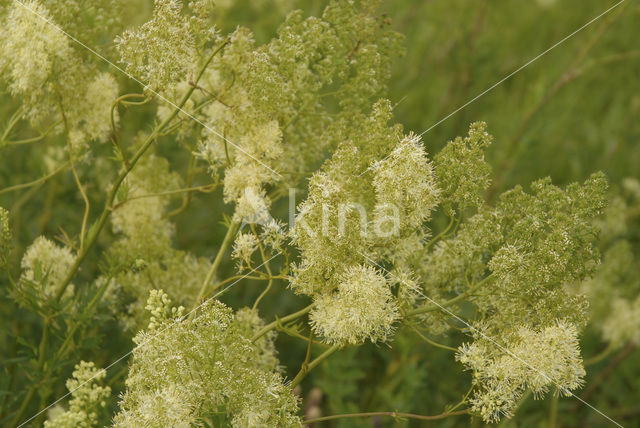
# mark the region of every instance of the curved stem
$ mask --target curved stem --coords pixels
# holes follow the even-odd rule
[[[168,191],[139,195],[130,197],[118,203],[112,207],[112,210],[118,209],[120,207],[130,201],[147,198],[154,197],[158,197],[167,196],[184,193],[198,192],[205,193],[211,193],[221,184],[217,183],[212,183],[210,184],[194,187],[182,188]]]
[[[475,385],[472,384],[471,386],[463,397],[458,403],[447,409],[444,409],[447,411],[444,413],[448,413],[452,412],[467,402],[467,399],[473,390]]]
[[[433,346],[448,350],[454,352],[459,351],[455,348],[435,342],[424,335],[414,326],[410,324],[409,323],[410,328],[412,328],[421,339],[430,344]]]
[[[454,223],[456,216],[451,216],[450,219],[449,223],[444,230],[443,230],[434,237],[425,245],[424,250],[425,251],[428,249],[436,242],[445,235],[450,230]]]
[[[443,419],[447,417],[468,414],[469,410],[465,409],[463,410],[443,413],[438,415],[433,415],[431,416],[400,412],[390,411],[392,412],[368,412],[333,415],[310,419],[303,421],[303,425],[331,420],[349,418],[355,418],[381,416],[386,416],[394,418],[404,418],[420,420],[436,420]]]
[[[33,137],[20,140],[11,140],[7,141],[3,140],[0,140],[0,148],[4,145],[10,146],[13,145],[21,145],[28,144],[40,141],[47,137],[52,130],[63,121],[58,121],[53,124],[37,137]]]
[[[610,355],[615,349],[615,346],[614,346],[610,343],[604,350],[593,356],[585,360],[584,361],[583,365],[586,367],[597,363],[600,362]]]
[[[80,250],[82,250],[84,246],[84,242],[87,224],[90,211],[90,202],[76,170],[74,159],[74,151],[71,144],[70,131],[64,110],[61,99],[59,100],[60,114],[61,114],[67,138],[67,148],[69,152],[69,160],[73,176],[79,191],[84,201],[85,207],[80,233]]]
[[[459,295],[440,304],[433,302],[424,306],[417,308],[407,312],[405,316],[412,316],[417,315],[428,312],[433,311],[449,306],[470,296],[472,293],[474,291],[481,287],[485,282],[491,278],[493,274],[491,273],[468,289],[467,291]]]
[[[116,127],[115,114],[117,107],[120,103],[126,103],[126,99],[133,98],[147,98],[141,102],[132,103],[132,102],[127,103],[133,105],[143,105],[149,102],[152,99],[143,94],[126,94],[117,98],[113,102],[110,108],[110,121],[112,133],[111,136],[113,142],[119,152],[123,162],[127,168],[130,165],[123,148],[120,145],[117,138],[117,131]]]
[[[315,304],[313,303],[298,311],[286,316],[279,318],[267,325],[258,332],[256,334],[252,339],[252,342],[254,342],[265,334],[272,330],[276,328],[283,323],[296,319],[306,314],[311,311]]]
[[[66,162],[49,174],[33,181],[12,186],[4,188],[0,190],[0,194],[2,194],[17,190],[34,186],[41,184],[45,182],[63,170],[68,166],[70,162],[66,160]]]
[[[330,356],[341,348],[341,346],[335,345],[328,349],[315,359],[308,363],[304,363],[300,371],[292,381],[290,384],[291,389],[296,387],[306,376],[312,369],[316,367],[322,362]]]
[[[183,196],[181,205],[177,208],[168,213],[163,217],[170,218],[175,216],[183,212],[188,206],[191,200],[192,194],[191,192],[188,192]],[[187,175],[186,183],[187,187],[192,187],[194,177],[195,155],[191,150],[189,162],[187,169]]]
[[[0,142],[5,142],[7,137],[9,136],[15,126],[20,120],[24,112],[24,109],[21,105],[14,113],[9,120],[9,122],[3,134],[0,138]]]
[[[276,329],[292,337],[295,337],[305,341],[309,341],[309,337],[304,336],[293,328],[289,328],[282,326],[277,326]],[[327,348],[331,347],[331,345],[311,339],[312,344]]]
[[[260,302],[268,292],[269,292],[273,285],[273,278],[269,263],[269,259],[267,259],[262,242],[258,239],[259,250],[266,270],[269,277],[268,284],[262,292],[256,299],[253,305],[252,309],[255,310],[258,306]],[[251,229],[254,234],[257,238],[257,233],[254,224],[251,224]]]
[[[108,218],[118,190],[127,176],[162,131],[178,114],[191,96],[195,88],[191,87],[186,93],[170,115],[165,118],[151,133],[145,140],[135,154],[128,165],[124,169],[116,179],[107,197],[104,208],[99,218],[88,234],[86,246],[79,252],[74,263],[69,272],[58,288],[55,295],[56,300],[58,301],[75,275],[90,249],[91,249]],[[228,42],[226,39],[210,56],[205,63],[199,73],[196,82],[200,79],[206,69],[213,58]]]

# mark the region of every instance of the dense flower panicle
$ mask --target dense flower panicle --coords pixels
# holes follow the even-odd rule
[[[188,19],[181,14],[182,2],[178,0],[155,0],[153,18],[138,29],[125,31],[116,41],[118,51],[127,71],[155,90],[161,90],[170,89],[179,82],[188,78],[193,72],[197,61],[194,37],[191,33]]]
[[[246,187],[243,193],[236,201],[236,207],[233,218],[236,222],[243,222],[249,224],[264,224],[271,220],[269,209],[271,202],[265,191],[255,187]]]
[[[304,19],[301,12],[292,12],[278,31],[278,37],[260,47],[256,47],[251,32],[241,27],[231,34],[230,43],[206,71],[202,83],[210,93],[219,94],[216,101],[202,110],[203,120],[218,132],[213,133],[208,129],[202,131],[203,140],[199,146],[199,155],[210,162],[213,173],[225,166],[225,201],[241,205],[246,187],[261,195],[264,186],[276,183],[284,188],[294,186],[299,173],[316,169],[326,153],[353,136],[345,134],[354,122],[364,122],[374,96],[380,96],[389,77],[391,59],[397,54],[399,38],[374,12],[376,2],[329,2],[321,18],[311,17]],[[280,177],[269,170],[287,171]],[[285,151],[283,141],[297,141],[287,145]],[[341,104],[338,112],[333,111],[336,103]]]
[[[149,297],[147,300],[147,304],[145,308],[150,314],[150,321],[148,327],[149,330],[154,330],[157,326],[165,324],[173,319],[182,317],[185,308],[181,306],[177,308],[171,306],[171,301],[168,295],[162,290],[153,289],[149,293]]]
[[[409,135],[396,147],[388,157],[373,165],[374,175],[373,184],[376,196],[376,211],[384,212],[385,206],[393,206],[398,209],[402,228],[414,229],[421,226],[430,216],[438,201],[438,190],[435,184],[432,167],[428,160],[423,146],[417,137]]]
[[[491,305],[503,322],[526,319],[535,324],[548,322],[549,318],[571,319],[578,325],[583,326],[587,318],[586,301],[583,296],[571,296],[564,286],[581,280],[593,274],[600,259],[599,251],[593,246],[598,230],[592,225],[593,220],[601,211],[605,204],[606,180],[602,174],[594,174],[581,185],[571,184],[564,190],[552,185],[550,180],[541,180],[532,184],[533,195],[528,195],[518,188],[504,194],[495,210],[501,219],[501,225],[504,236],[502,247],[496,251],[487,266],[492,272],[495,286],[504,290],[517,290],[517,298],[510,298],[507,293],[500,293],[493,301]]]
[[[278,252],[282,251],[287,239],[286,226],[278,220],[272,219],[262,225],[262,230],[260,238],[265,245],[274,251]]]
[[[112,39],[114,34],[122,30],[123,9],[127,2],[126,0],[39,0],[39,2],[48,8],[56,22],[62,24],[65,31],[77,38],[81,38],[84,43],[93,47],[107,39]],[[89,59],[96,55],[84,49],[77,52]],[[111,56],[113,50],[109,45],[100,50],[103,54]]]
[[[102,17],[110,16],[117,11],[119,0],[105,0],[99,4],[79,6],[76,2],[44,1],[28,1],[22,5],[16,2],[10,6],[0,30],[4,42],[0,48],[0,65],[6,63],[5,72],[11,93],[21,97],[26,116],[35,126],[63,118],[68,128],[68,136],[73,151],[80,151],[86,149],[90,141],[106,141],[110,127],[109,114],[111,104],[118,94],[118,87],[113,77],[107,73],[100,73],[95,63],[97,59],[71,44],[68,37],[58,28],[60,21],[66,25],[62,30],[73,33],[77,31],[94,29],[82,26],[92,21],[102,22]],[[70,13],[74,7],[80,8],[77,14]],[[110,9],[108,14],[100,14],[103,8]],[[98,37],[96,33],[88,32]]]
[[[108,73],[99,73],[95,79],[88,84],[86,94],[86,101],[80,107],[87,110],[78,115],[78,121],[84,134],[88,140],[94,140],[102,142],[106,141],[111,130],[110,123],[110,117],[111,105],[118,96],[119,92],[118,86],[114,77]],[[116,108],[114,112],[114,121],[117,126],[119,119]]]
[[[68,60],[72,53],[67,37],[45,21],[53,19],[48,9],[38,1],[33,0],[24,2],[24,6],[17,3],[13,4],[7,14],[5,24],[0,31],[3,42],[0,46],[0,62],[6,66],[10,81],[10,89],[15,94],[24,94],[28,95],[32,92],[40,92],[46,81],[54,71],[55,67]]]
[[[514,332],[500,339],[501,345],[497,345],[485,335],[478,333],[483,330],[482,326],[474,333],[475,341],[461,345],[456,357],[464,366],[472,371],[473,381],[477,388],[470,400],[473,412],[481,416],[486,423],[498,422],[503,416],[511,417],[519,400],[528,389],[538,398],[545,394],[551,389],[558,388],[563,395],[571,395],[570,391],[582,386],[585,373],[579,349],[577,328],[573,325],[558,321],[556,324],[540,329],[525,327],[516,328]]]
[[[378,250],[375,246],[377,236],[375,230],[386,231],[386,224],[380,224],[371,214],[376,204],[376,195],[372,174],[368,169],[373,162],[399,145],[406,144],[405,154],[410,152],[413,159],[419,159],[420,163],[427,163],[420,145],[406,143],[398,126],[389,126],[391,107],[387,101],[379,101],[369,116],[359,118],[350,131],[349,139],[340,144],[329,160],[311,177],[307,199],[299,205],[295,225],[292,231],[293,242],[301,251],[301,261],[294,266],[291,287],[295,292],[309,294],[332,291],[338,285],[338,277],[350,266],[361,264],[365,261],[364,254],[372,254]],[[412,171],[414,181],[424,180],[428,183],[429,175],[422,176],[422,171]],[[394,163],[382,164],[383,169],[391,167]],[[411,234],[412,229],[402,231],[406,235]]]
[[[82,361],[74,367],[73,377],[67,381],[66,385],[71,394],[71,398],[68,410],[57,412],[50,419],[44,423],[44,428],[74,428],[78,427],[87,428],[97,427],[99,422],[98,414],[106,405],[106,400],[110,397],[111,389],[109,386],[100,386],[106,376],[106,371],[103,369],[97,369],[92,362]]]
[[[281,367],[277,355],[277,351],[275,346],[275,342],[277,334],[275,330],[271,330],[252,343],[258,348],[258,359],[256,363],[259,367],[265,370],[272,370],[281,371]],[[241,308],[235,314],[236,327],[242,336],[247,337],[252,337],[265,326],[265,322],[259,315],[257,309],[245,308]]]
[[[458,234],[435,245],[434,250],[425,254],[425,264],[418,270],[425,282],[425,292],[435,294],[440,290],[460,292],[486,279],[484,287],[501,291],[473,300],[480,310],[488,315],[486,321],[497,334],[504,328],[519,321],[537,325],[545,325],[557,318],[568,319],[583,327],[587,318],[587,303],[584,296],[571,292],[565,287],[592,275],[599,261],[599,253],[593,244],[598,231],[591,222],[602,209],[605,201],[606,181],[602,175],[595,174],[581,185],[573,184],[563,190],[551,184],[550,180],[540,180],[532,185],[533,194],[529,194],[519,187],[504,193],[495,208],[485,207],[461,225]]]
[[[46,82],[53,75],[60,73],[66,63],[73,54],[67,37],[38,16],[51,21],[53,19],[48,9],[39,2],[32,0],[25,2],[23,6],[15,2],[10,6],[0,30],[0,38],[4,41],[0,46],[0,63],[9,81],[9,88],[13,95],[23,96],[26,104],[34,109],[27,109],[27,113],[38,121],[42,119],[52,111],[43,107],[35,107],[40,99],[46,96],[47,92]]]
[[[23,271],[20,282],[23,287],[36,285],[40,292],[47,296],[54,295],[58,287],[64,280],[75,260],[75,256],[69,247],[61,247],[57,245],[43,236],[39,236],[27,249],[22,259],[21,264]],[[71,286],[67,290],[67,296],[71,293]]]
[[[627,218],[629,207],[626,202],[625,199],[620,196],[616,196],[608,201],[608,204],[603,213],[603,215],[595,219],[594,223],[600,231],[599,236],[600,242],[604,245],[609,244],[622,236],[628,231]]]
[[[373,268],[366,266],[355,266],[347,270],[341,278],[336,292],[318,296],[315,300],[315,305],[310,315],[311,324],[315,332],[329,342],[342,345],[359,345],[369,338],[372,342],[385,341],[390,337],[393,330],[393,324],[399,317],[397,305],[385,278]]]
[[[442,190],[442,206],[449,213],[453,213],[456,207],[461,210],[471,207],[479,207],[484,204],[483,192],[489,187],[491,168],[484,158],[484,150],[492,143],[493,138],[486,130],[486,125],[483,121],[471,124],[467,138],[459,137],[447,144],[434,158],[435,173],[438,185]]]
[[[640,291],[640,279],[637,274],[640,265],[634,255],[632,245],[625,239],[616,239],[605,251],[603,255],[603,261],[595,275],[582,283],[579,292],[587,296],[590,303],[589,307],[590,323],[600,331],[603,339],[617,349],[629,343],[640,343],[640,300],[637,296]]]
[[[269,338],[255,346],[250,339],[261,323],[244,310],[237,316],[222,303],[212,300],[200,308],[196,316],[188,319],[177,318],[167,319],[153,330],[140,332],[134,339],[138,345],[134,350],[126,390],[120,404],[121,411],[114,418],[114,427],[165,426],[186,426],[197,421],[213,417],[220,424],[229,423],[236,427],[269,426],[293,427],[302,425],[297,413],[297,400],[274,367],[266,367],[278,361],[272,357],[273,349]],[[150,310],[164,314],[170,302],[162,297],[154,300],[159,307]]]

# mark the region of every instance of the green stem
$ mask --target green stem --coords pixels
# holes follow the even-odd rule
[[[206,295],[207,289],[210,283],[218,269],[227,250],[230,247],[239,228],[240,224],[239,222],[233,222],[229,227],[212,265],[205,278],[194,304],[194,308],[198,306],[205,295]]]
[[[474,291],[481,287],[485,282],[491,278],[493,274],[490,274],[475,284],[465,292],[455,297],[440,304],[432,303],[426,305],[412,310],[407,312],[406,315],[408,317],[417,315],[428,312],[437,310],[451,305],[463,300],[471,295],[473,291]]]
[[[449,223],[444,230],[443,230],[434,237],[425,245],[424,250],[425,251],[428,249],[436,242],[445,235],[450,230],[454,223],[456,218],[455,216],[451,216],[450,219]]]
[[[9,122],[3,134],[0,138],[0,142],[5,142],[6,140],[9,136],[15,126],[20,120],[24,112],[24,108],[22,106],[16,110],[9,120]]]
[[[32,387],[28,390],[27,394],[23,400],[20,407],[17,412],[15,417],[12,420],[9,425],[11,427],[17,426],[26,410],[36,391],[36,387]]]
[[[263,328],[252,338],[252,342],[254,342],[265,334],[272,330],[277,328],[281,324],[298,318],[308,313],[314,306],[314,302],[306,307],[296,312],[286,316],[279,318],[267,325]]]
[[[306,376],[313,369],[330,356],[341,348],[341,346],[335,345],[325,351],[318,357],[307,364],[303,364],[303,365],[300,371],[292,381],[290,385],[291,388],[295,388]]]
[[[255,310],[258,306],[260,302],[268,292],[269,292],[273,285],[273,281],[272,272],[270,268],[269,261],[271,259],[267,259],[262,242],[258,240],[259,249],[263,263],[267,272],[269,276],[268,284],[262,292],[256,299],[253,305],[252,309]],[[257,236],[255,226],[251,223],[251,228],[253,233]]]
[[[433,346],[448,350],[454,352],[459,351],[455,348],[445,345],[436,342],[423,335],[417,328],[412,325],[409,325],[416,333],[422,339]]]
[[[40,343],[38,349],[38,362],[36,372],[41,373],[47,360],[45,357],[49,339],[49,329],[51,322],[51,318],[47,317],[44,321],[43,326],[43,331]],[[9,425],[11,427],[17,426],[31,401],[32,400],[40,382],[39,383],[31,385],[16,414]]]
[[[295,329],[290,329],[283,326],[280,326],[276,328],[276,329],[292,337],[295,337],[305,341],[309,341],[309,338],[296,331]],[[330,348],[330,345],[312,339],[312,344],[320,346],[326,348]]]
[[[558,411],[559,392],[557,390],[556,393],[552,394],[551,401],[551,405],[549,415],[549,428],[554,428],[556,427]]]
[[[130,197],[120,202],[112,207],[112,211],[120,207],[130,201],[147,198],[156,197],[169,196],[177,194],[186,193],[196,192],[209,193],[213,192],[219,185],[219,183],[212,183],[206,185],[184,188],[168,191],[153,193],[139,195]]]
[[[615,347],[611,344],[609,344],[604,350],[597,354],[585,360],[583,365],[586,367],[597,363],[602,361],[603,360],[611,354],[611,352],[615,350]]]
[[[118,190],[127,176],[164,128],[177,116],[196,88],[190,87],[172,113],[163,120],[151,133],[146,139],[130,161],[130,163],[118,176],[107,197],[104,208],[94,227],[92,227],[87,237],[85,247],[79,252],[71,269],[56,291],[55,297],[58,302],[73,278],[95,242],[99,234],[105,225],[110,214],[112,205]],[[229,41],[228,39],[210,55],[200,71],[195,81],[197,83],[200,79],[213,58]]]
[[[404,418],[422,420],[436,420],[443,419],[447,417],[468,414],[468,409],[458,411],[448,412],[431,416],[400,412],[368,412],[333,415],[310,419],[303,421],[303,425],[304,425],[338,419],[351,418],[364,418],[378,416],[386,416],[394,418]]]
[[[61,123],[61,121],[58,121],[50,126],[47,130],[36,137],[27,138],[19,140],[12,140],[10,141],[0,140],[0,148],[4,145],[10,146],[13,145],[23,145],[37,142],[45,139],[48,135],[57,125]]]
[[[76,170],[74,160],[75,156],[73,148],[71,144],[70,131],[66,117],[61,99],[59,101],[60,111],[67,139],[67,147],[69,154],[69,160],[73,176],[79,191],[85,204],[85,208],[80,232],[80,249],[82,250],[84,246],[84,241],[86,233],[86,228],[90,212],[90,202]]]
[[[86,307],[84,312],[81,317],[81,319],[88,317],[93,309],[101,299],[104,293],[112,281],[112,278],[108,278],[101,286]],[[64,356],[67,351],[68,346],[72,339],[75,333],[82,323],[78,321],[74,324],[69,333],[60,347],[51,365],[53,365]]]
[[[63,170],[71,163],[67,161],[49,174],[33,181],[12,186],[4,188],[5,189],[0,190],[0,194],[2,194],[17,190],[34,186],[41,184],[45,182]]]

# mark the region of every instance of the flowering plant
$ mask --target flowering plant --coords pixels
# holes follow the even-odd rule
[[[407,131],[394,120],[394,107],[386,97],[394,61],[403,54],[403,39],[373,0],[330,1],[317,16],[289,12],[272,39],[262,43],[246,26],[224,31],[220,19],[233,16],[233,5],[207,0],[154,0],[145,22],[128,22],[125,1],[14,0],[0,5],[0,67],[10,106],[17,106],[7,123],[0,150],[31,149],[27,167],[13,179],[39,170],[42,178],[1,188],[0,227],[0,266],[3,270],[3,317],[24,319],[0,339],[13,350],[0,352],[7,375],[2,386],[0,422],[12,427],[36,422],[48,428],[109,425],[121,427],[202,426],[291,427],[362,416],[425,420],[468,416],[491,424],[514,416],[525,399],[575,395],[585,383],[586,368],[579,337],[593,326],[608,346],[604,355],[640,340],[637,258],[626,234],[640,205],[640,185],[633,178],[613,197],[604,173],[599,172],[562,187],[545,178],[495,194],[493,172],[486,153],[495,142],[485,121],[472,122],[466,132],[432,153],[421,136]],[[417,365],[429,355],[408,352],[419,342],[446,353],[452,373],[466,380],[459,402],[432,416],[388,410],[319,416],[314,397],[320,387],[337,400],[349,379],[368,367],[354,356],[358,349],[374,349],[381,366],[391,351]],[[49,190],[39,203],[40,215],[24,219],[19,211],[44,185]],[[412,391],[419,390],[420,376],[402,375],[396,359],[386,366],[391,379],[406,380]],[[271,5],[255,1],[254,8],[264,14]],[[620,291],[619,282],[633,282],[632,291]]]

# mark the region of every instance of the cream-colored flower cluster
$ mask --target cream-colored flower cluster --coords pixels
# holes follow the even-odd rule
[[[67,410],[54,411],[48,420],[44,424],[44,428],[60,428],[93,427],[98,425],[99,420],[98,416],[101,411],[106,405],[106,400],[110,397],[111,389],[109,386],[100,386],[106,376],[106,370],[96,368],[93,362],[80,361],[75,367],[72,378],[67,381],[66,385],[71,394],[71,399]]]
[[[381,341],[386,341],[393,332],[392,325],[399,317],[397,306],[384,276],[371,267],[363,266],[357,266],[347,270],[341,277],[337,290],[333,293],[322,295],[315,300],[316,305],[310,315],[310,321],[316,334],[326,338],[331,343],[343,345],[359,345],[369,338],[372,342]]]
[[[134,339],[138,345],[134,350],[125,392],[120,403],[121,411],[115,416],[114,427],[172,426],[190,426],[206,418],[213,418],[213,424],[230,424],[237,427],[266,426],[296,427],[301,425],[297,412],[297,400],[278,372],[271,335],[254,344],[250,339],[263,324],[254,312],[247,309],[234,314],[231,309],[216,301],[210,301],[198,309],[197,315],[185,319],[176,314],[168,318],[156,318],[157,325],[151,330],[140,332]],[[170,302],[162,292],[156,292],[149,301],[149,309],[156,314],[174,313],[167,310]]]
[[[128,30],[116,39],[116,46],[126,70],[154,90],[169,90],[180,81],[190,78],[197,64],[197,58],[194,38],[190,31],[190,26],[187,18],[182,15],[182,2],[178,0],[155,0],[153,16],[151,20],[135,30]]]
[[[59,246],[43,236],[39,236],[27,249],[24,254],[21,262],[21,266],[23,270],[20,280],[20,287],[33,287],[36,293],[50,297],[54,295],[57,289],[65,278],[75,260],[75,256],[71,249]],[[65,293],[66,297],[72,295],[72,287],[69,287]]]
[[[472,371],[473,381],[477,388],[470,402],[473,411],[481,415],[485,422],[498,422],[502,416],[510,417],[524,392],[530,390],[537,398],[552,389],[566,396],[584,383],[583,379],[585,372],[580,354],[578,339],[578,332],[575,326],[563,322],[559,322],[554,325],[539,329],[523,326],[502,338],[490,341],[480,326],[474,333],[475,341],[461,346],[456,357],[462,364]]]
[[[118,95],[118,85],[110,74],[99,71],[94,56],[86,56],[86,52],[71,41],[62,31],[73,33],[87,28],[83,21],[100,20],[102,7],[83,8],[76,14],[70,13],[74,7],[73,2],[46,2],[31,0],[24,2],[13,2],[7,9],[6,16],[1,17],[0,38],[4,41],[0,46],[0,68],[8,81],[11,93],[22,100],[25,115],[36,125],[58,122],[65,122],[69,141],[74,151],[83,151],[91,141],[105,141],[110,131],[110,106]],[[103,0],[108,4],[112,0]]]

